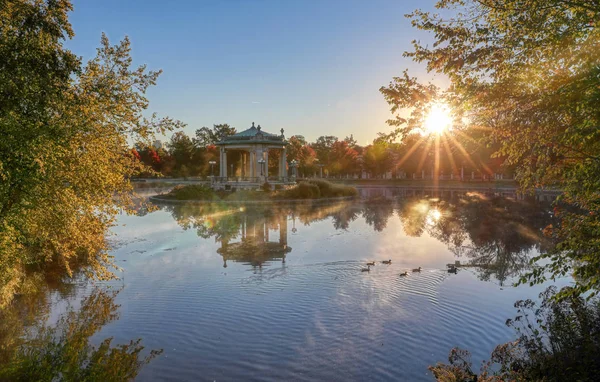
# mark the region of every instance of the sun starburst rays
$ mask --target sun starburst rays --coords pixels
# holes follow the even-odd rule
[[[480,169],[485,173],[492,174],[491,170],[487,165],[471,155],[462,142],[478,144],[477,140],[460,129],[454,129],[452,115],[448,105],[441,103],[436,103],[431,106],[420,127],[412,131],[420,133],[420,138],[410,146],[401,159],[395,163],[394,168],[398,169],[419,150],[421,152],[414,174],[421,178],[428,178],[432,180],[434,188],[438,188],[443,168],[447,168],[446,162],[450,165],[451,173],[457,175],[466,165],[474,169]],[[424,171],[427,162],[431,167],[430,171]],[[431,171],[431,178],[426,175]],[[461,171],[461,176],[465,175]]]

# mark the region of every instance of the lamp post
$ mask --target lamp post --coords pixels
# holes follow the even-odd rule
[[[294,181],[297,176],[297,172],[296,174],[297,168],[297,161],[295,159],[290,162],[290,167],[292,171],[292,179],[293,177]]]
[[[265,162],[266,161],[262,158],[261,157],[258,161],[259,165],[260,163],[261,171],[261,177],[264,176],[263,166]]]
[[[316,166],[320,168],[320,178],[323,178],[323,172],[322,170],[325,165],[323,164],[317,163]],[[319,162],[319,159],[317,158],[316,157],[315,162]]]
[[[235,173],[234,175],[234,167],[233,162],[230,167],[231,167],[231,173],[230,171],[231,177],[234,177]]]
[[[323,167],[326,165],[322,164],[317,164],[317,167],[321,168],[320,169],[320,178],[323,178]]]
[[[210,159],[209,164],[211,167],[211,177],[215,178],[214,177],[214,166],[216,163],[216,161],[212,160],[211,161]]]

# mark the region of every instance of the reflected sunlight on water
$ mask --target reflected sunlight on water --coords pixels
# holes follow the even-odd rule
[[[540,232],[553,219],[547,205],[493,196],[437,195],[435,200],[425,195],[380,195],[358,201],[321,206],[266,206],[245,208],[210,205],[164,205],[158,211],[120,218],[112,253],[123,270],[122,290],[117,297],[121,317],[108,325],[94,338],[114,337],[117,343],[141,336],[148,349],[163,348],[165,352],[142,370],[139,380],[431,380],[426,367],[446,358],[451,347],[458,346],[472,350],[474,365],[489,354],[495,345],[513,338],[513,333],[503,325],[506,319],[514,316],[513,301],[534,296],[544,287],[511,287],[511,283],[527,265],[531,256],[550,247]],[[452,275],[446,271],[446,264],[456,261],[473,264]],[[71,298],[76,301],[93,289],[85,285],[78,288]],[[361,272],[367,261],[376,261],[370,272]],[[411,273],[411,268],[423,267],[421,273]],[[391,258],[391,266],[380,263]],[[398,276],[408,270],[408,277]]]

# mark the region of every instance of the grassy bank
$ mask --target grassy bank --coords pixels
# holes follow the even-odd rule
[[[358,195],[356,188],[348,185],[336,184],[323,180],[320,179],[303,181],[290,188],[282,189],[276,189],[266,182],[261,188],[261,190],[240,190],[235,192],[225,191],[216,191],[205,185],[181,185],[177,186],[167,194],[161,195],[161,198],[184,201],[186,200],[216,202],[221,201],[279,200],[318,199],[346,197],[353,197]]]

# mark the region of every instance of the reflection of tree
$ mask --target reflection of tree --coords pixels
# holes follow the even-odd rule
[[[214,203],[201,205],[189,204],[168,205],[163,207],[166,211],[170,212],[179,225],[185,229],[196,229],[197,235],[203,238],[213,238],[222,245],[217,251],[223,258],[225,267],[228,260],[249,264],[254,267],[261,267],[264,262],[279,260],[285,261],[285,257],[291,250],[287,243],[288,219],[296,219],[305,225],[309,225],[314,222],[332,218],[335,229],[346,229],[352,221],[356,219],[361,209],[350,203],[345,202],[324,205],[311,203],[292,205],[275,204],[245,206]],[[269,237],[269,230],[279,230],[279,237],[276,242]]]
[[[192,228],[197,230],[198,237],[206,238],[215,237],[215,240],[230,239],[234,239],[238,236],[241,219],[239,208],[232,206],[216,204],[203,204],[199,205],[191,204],[182,204],[178,205],[169,205],[163,208],[169,211],[180,226],[186,230]]]
[[[337,229],[344,229],[348,227],[350,222],[355,218],[353,210],[355,209],[354,205],[350,202],[339,202],[341,203],[325,204],[300,204],[289,207],[289,211],[294,213],[295,216],[305,225],[309,225],[317,221],[323,221],[333,216],[334,222],[334,227]]]
[[[369,199],[360,204],[354,203],[281,205],[277,204],[249,207],[209,205],[180,205],[166,207],[183,228],[197,228],[198,235],[204,238],[213,237],[223,244],[220,252],[225,260],[230,259],[258,266],[266,261],[285,258],[286,251],[291,250],[287,246],[287,218],[309,225],[314,222],[331,219],[335,229],[346,229],[360,214],[375,231],[383,231],[395,209],[402,222],[404,231],[408,236],[419,237],[425,232],[447,245],[456,256],[465,258],[479,270],[481,279],[490,280],[493,276],[502,283],[509,278],[517,274],[529,264],[529,252],[535,248],[542,251],[545,245],[552,245],[541,235],[541,230],[553,221],[547,207],[531,200],[527,201],[468,193],[451,193],[447,195],[440,193],[440,198],[429,199],[424,191],[413,195],[399,195],[394,199],[387,199],[381,196]],[[261,244],[268,231],[285,228],[285,245],[277,248],[275,244]],[[259,224],[252,231],[262,231],[264,236],[248,235],[247,224]]]
[[[415,237],[419,237],[424,231],[425,226],[429,209],[429,205],[428,201],[416,199],[408,200],[410,199],[402,199],[399,203],[397,210],[398,215],[402,221],[404,231],[407,236]]]
[[[453,195],[447,199],[403,198],[398,201],[397,211],[402,221],[405,233],[409,236],[421,236],[424,232],[446,244],[456,256],[467,258],[470,264],[477,268],[481,279],[489,281],[493,275],[502,284],[509,278],[516,275],[529,265],[530,258],[529,254],[532,249],[545,250],[544,246],[551,245],[542,235],[541,230],[551,223],[552,218],[548,206],[531,200],[523,201],[493,196],[487,197],[479,194],[468,193]]]
[[[509,251],[501,246],[497,241],[478,247],[473,247],[465,246],[452,249],[459,256],[464,256],[471,259],[470,263],[478,268],[480,279],[488,282],[493,275],[499,281],[501,286],[508,278],[519,274],[523,270],[528,268],[530,259],[529,254],[529,248],[513,252]]]
[[[85,261],[72,268],[74,275],[72,279],[65,279],[62,268],[57,264],[45,268],[43,272],[31,270],[25,274],[23,284],[28,292],[16,298],[12,305],[0,310],[0,365],[6,364],[12,353],[22,342],[22,335],[27,327],[46,319],[51,305],[51,294],[60,299],[65,299],[72,295],[75,283],[83,277],[82,270],[85,266]]]
[[[497,197],[488,198],[477,195],[468,195],[458,199],[457,203],[439,202],[436,208],[442,211],[439,220],[431,222],[427,227],[429,234],[447,244],[455,255],[468,258],[470,263],[479,269],[481,279],[489,281],[492,275],[502,284],[509,278],[518,274],[529,265],[529,253],[533,248],[541,250],[543,245],[549,245],[541,232],[544,227],[551,223],[552,218],[547,209],[537,204]]]
[[[337,212],[332,215],[333,225],[336,230],[342,229],[346,231],[349,227],[349,223],[357,219],[359,215],[359,209],[351,206],[347,206],[346,208],[342,208]]]
[[[387,200],[383,198],[373,198],[365,201],[362,212],[366,222],[370,225],[372,225],[375,231],[381,232],[386,228],[388,219],[392,215],[394,211],[392,203]]]
[[[82,303],[81,307],[76,311],[71,309],[61,317],[55,327],[45,326],[45,319],[39,317],[35,324],[25,330],[24,339],[10,349],[5,349],[7,365],[0,373],[0,380],[34,380],[39,381],[70,380],[74,381],[87,380],[121,381],[134,379],[142,367],[161,352],[152,350],[147,357],[140,357],[142,347],[139,339],[128,344],[112,346],[112,338],[105,339],[98,347],[90,345],[89,339],[108,323],[118,318],[118,306],[114,301],[118,291],[111,292],[96,288]]]

